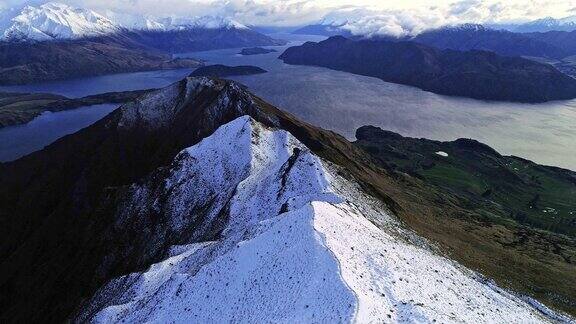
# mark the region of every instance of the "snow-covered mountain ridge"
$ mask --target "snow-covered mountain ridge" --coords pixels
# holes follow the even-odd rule
[[[363,192],[357,183],[341,176],[340,168],[318,157],[287,131],[268,127],[244,115],[218,128],[215,133],[179,154],[170,167],[129,188],[124,208],[127,214],[118,218],[121,223],[153,211],[167,214],[169,231],[178,235],[191,224],[195,225],[186,242],[171,248],[163,261],[154,264],[144,271],[117,278],[101,288],[77,320],[100,322],[347,322],[544,322],[548,319],[524,301],[482,281],[476,274],[433,252],[422,239],[404,229],[382,203]],[[127,125],[133,120],[133,106],[125,110]],[[209,241],[201,240],[208,233],[216,233]],[[205,82],[190,82],[195,87],[205,87]],[[171,99],[173,89],[162,97]],[[144,118],[158,121],[158,116],[149,116]]]
[[[51,2],[37,6],[28,5],[20,10],[11,10],[0,13],[0,39],[9,40],[20,40],[24,39],[37,40],[70,39],[110,34],[124,30],[141,30],[170,31],[202,28],[207,29],[247,29],[247,27],[229,18],[211,16],[191,17],[149,17],[109,11],[98,13],[92,10],[84,8],[76,8],[56,2]]]
[[[248,322],[369,322],[543,322],[564,319],[542,307],[542,313],[529,305],[533,301],[506,293],[454,261],[479,271],[502,284],[554,305],[521,286],[507,286],[507,278],[538,286],[539,281],[525,275],[524,268],[509,260],[522,260],[520,253],[504,260],[498,250],[482,254],[473,249],[485,249],[478,235],[454,245],[445,245],[442,237],[425,232],[411,219],[414,215],[437,231],[447,225],[446,238],[492,228],[453,216],[454,208],[449,197],[399,173],[391,173],[374,165],[364,151],[337,134],[309,125],[263,101],[236,82],[218,79],[189,77],[166,88],[153,91],[121,107],[97,123],[16,164],[1,166],[0,178],[8,185],[1,187],[0,202],[16,211],[8,216],[12,227],[0,228],[9,248],[12,244],[22,251],[0,265],[4,277],[5,306],[0,318],[34,322],[44,320],[63,321]],[[489,264],[497,263],[506,278],[467,261],[456,248]],[[535,267],[549,279],[571,287],[571,273],[567,269],[562,277],[544,267]],[[16,197],[31,197],[35,203],[16,207]],[[18,230],[25,225],[43,229],[41,233]],[[438,245],[434,249],[407,227]],[[33,234],[22,246],[12,243]],[[545,253],[546,245],[539,243],[538,255]],[[509,236],[506,228],[500,227],[498,234]],[[37,276],[37,268],[46,269],[45,275]],[[23,186],[34,176],[34,186]],[[492,231],[481,239],[493,240]],[[543,286],[553,293],[564,291]]]
[[[31,6],[25,7],[13,17],[4,17],[6,21],[1,25],[8,25],[4,30],[0,30],[3,39],[27,39],[42,40],[74,38],[112,33],[118,30],[118,27],[108,19],[92,10],[80,9],[57,3],[47,3],[37,7]]]

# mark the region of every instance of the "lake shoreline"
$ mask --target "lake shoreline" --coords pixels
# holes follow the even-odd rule
[[[120,92],[112,92],[88,96],[80,98],[55,97],[54,101],[47,103],[41,100],[37,106],[33,105],[35,101],[28,105],[25,104],[29,98],[29,94],[22,94],[22,101],[13,101],[9,106],[0,106],[0,128],[25,124],[30,122],[45,112],[56,112],[97,105],[106,104],[119,104],[131,101],[153,89],[148,90],[140,90]]]

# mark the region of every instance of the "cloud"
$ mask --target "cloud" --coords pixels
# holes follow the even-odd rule
[[[424,0],[406,0],[402,1],[392,0],[53,0],[84,8],[89,8],[99,11],[112,10],[125,13],[159,16],[184,16],[217,15],[227,17],[248,25],[267,25],[290,26],[302,25],[339,17],[341,22],[346,22],[348,30],[355,33],[370,33],[374,34],[389,33],[397,35],[416,33],[424,29],[437,27],[446,24],[520,21],[540,18],[546,16],[561,17],[570,15],[576,6],[576,0],[438,0],[434,1]],[[0,0],[0,8],[13,8],[29,3],[37,4],[49,0]]]
[[[425,30],[443,26],[467,23],[500,23],[526,21],[540,18],[547,16],[563,17],[569,15],[576,4],[575,0],[527,0],[521,1],[509,0],[505,1],[483,0],[460,0],[442,3],[437,1],[434,5],[423,5],[410,8],[403,8],[391,10],[383,7],[378,7],[370,9],[354,8],[350,7],[334,11],[325,16],[323,22],[339,26],[355,35],[363,35],[367,36],[382,35],[404,36],[409,35],[415,35]]]

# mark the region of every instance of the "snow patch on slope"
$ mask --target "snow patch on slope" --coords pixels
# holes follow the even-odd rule
[[[341,322],[345,321],[374,322],[406,321],[413,322],[544,322],[546,318],[524,301],[480,281],[475,274],[447,259],[434,253],[424,244],[415,244],[414,235],[401,227],[380,202],[363,193],[355,182],[343,178],[338,168],[316,156],[288,132],[269,128],[245,116],[220,127],[214,134],[179,154],[164,183],[165,190],[171,193],[168,203],[171,229],[177,232],[201,206],[209,209],[204,220],[190,237],[189,244],[172,247],[165,260],[153,265],[144,272],[131,274],[112,281],[101,289],[83,315],[97,322]],[[223,229],[217,239],[201,242],[196,234],[204,224],[213,224],[224,218]],[[144,184],[134,187],[133,207],[137,208],[148,189]]]

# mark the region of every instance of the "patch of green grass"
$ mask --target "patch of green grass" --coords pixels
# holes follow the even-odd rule
[[[529,161],[513,157],[502,156],[483,144],[469,140],[461,140],[453,142],[440,142],[423,139],[407,138],[389,135],[390,133],[374,131],[372,136],[357,142],[360,146],[368,148],[368,152],[395,169],[420,178],[428,183],[453,193],[484,217],[498,224],[520,224],[552,232],[576,236],[576,173],[566,170],[538,165]],[[448,153],[448,157],[441,157],[436,154],[440,150]]]
[[[427,170],[422,170],[420,173],[427,179],[433,183],[440,186],[455,189],[459,191],[461,190],[480,195],[486,191],[486,185],[482,179],[466,171],[450,165],[442,164],[433,167]]]

